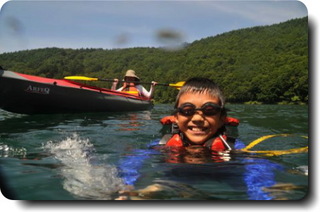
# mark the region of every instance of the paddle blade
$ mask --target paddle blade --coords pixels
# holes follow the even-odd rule
[[[82,76],[67,76],[63,78],[66,79],[73,80],[77,80],[92,81],[98,81],[98,78],[93,78]]]
[[[180,89],[185,83],[185,81],[181,81],[179,82],[178,82],[174,84],[169,84],[170,87],[174,87],[178,89],[179,91]]]

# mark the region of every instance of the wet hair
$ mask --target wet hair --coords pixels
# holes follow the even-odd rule
[[[225,104],[225,98],[221,90],[217,84],[208,78],[195,77],[188,80],[187,80],[180,90],[176,98],[175,104],[174,108],[176,109],[178,106],[180,97],[184,94],[187,93],[199,93],[199,94],[203,93],[207,93],[214,98],[218,98],[220,102],[220,105],[223,109]],[[223,111],[224,113],[226,112],[224,108]]]

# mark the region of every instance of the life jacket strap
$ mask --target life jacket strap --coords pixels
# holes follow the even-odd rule
[[[232,149],[229,145],[228,143],[221,134],[219,136],[220,138],[228,149],[228,150],[232,150]]]

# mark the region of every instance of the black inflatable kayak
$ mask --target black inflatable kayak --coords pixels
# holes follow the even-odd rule
[[[136,111],[147,110],[151,109],[153,105],[150,99],[130,94],[123,92],[119,92],[111,90],[87,85],[69,80],[61,79],[54,79],[35,76],[4,70],[0,70],[0,108],[10,112],[26,114],[69,113],[98,112],[113,112]]]

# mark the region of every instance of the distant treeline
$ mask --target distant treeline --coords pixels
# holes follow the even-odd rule
[[[106,49],[72,49],[50,48],[31,50],[0,54],[0,66],[13,71],[42,76],[56,78],[72,75],[80,75],[110,79],[117,78],[122,79],[127,69],[134,69],[143,81],[153,81],[168,83],[173,83],[186,80],[191,77],[198,76],[210,78],[220,85],[227,98],[227,102],[238,103],[308,103],[308,19],[305,17],[278,24],[235,30],[212,37],[204,38],[185,45],[181,50],[169,51],[162,48],[133,48],[104,50]],[[155,93],[155,102],[168,103],[173,102],[177,93],[177,89],[158,86]],[[110,87],[110,83],[95,82],[97,86]]]

